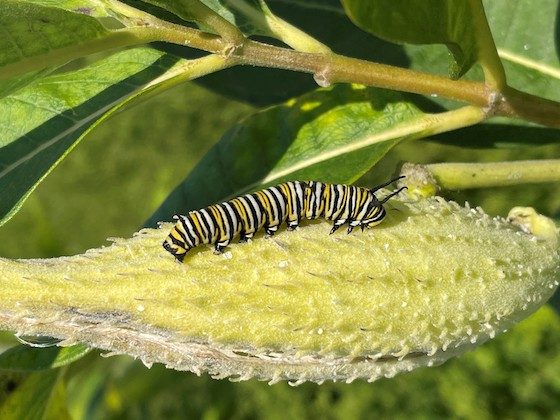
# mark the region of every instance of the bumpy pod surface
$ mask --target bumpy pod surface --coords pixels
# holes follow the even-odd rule
[[[388,216],[382,224],[362,232],[328,234],[331,225],[323,221],[302,224],[295,232],[281,231],[271,238],[257,237],[247,244],[232,244],[224,255],[214,255],[209,247],[200,247],[191,251],[182,265],[160,246],[172,225],[142,230],[131,239],[116,239],[111,246],[89,251],[82,255],[44,260],[0,260],[0,327],[26,334],[43,334],[65,339],[64,345],[78,341],[116,353],[126,353],[140,358],[146,363],[161,362],[174,369],[209,373],[218,378],[305,381],[375,379],[442,362],[486,341],[536,310],[554,291],[560,271],[555,228],[551,237],[541,239],[501,218],[492,218],[482,212],[437,197],[412,203],[393,200],[388,204]]]

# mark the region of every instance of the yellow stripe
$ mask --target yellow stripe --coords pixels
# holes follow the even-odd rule
[[[184,243],[184,241],[183,239],[177,231],[177,228],[174,228],[170,233],[171,236],[176,239],[182,243]]]
[[[293,201],[295,197],[296,192],[291,190],[289,185],[286,183],[278,185],[279,189],[283,192],[286,198],[286,210],[287,220],[292,221],[297,219],[297,215],[295,214],[295,210],[293,205]]]
[[[342,200],[337,203],[337,208],[338,206],[342,210],[342,214],[346,220],[349,216],[349,213],[348,215],[346,209],[348,202],[349,204],[349,192],[350,188],[347,186],[343,186],[343,193]]]
[[[269,197],[261,190],[262,191],[257,191],[256,194],[258,197],[260,202],[263,206],[267,213],[270,215],[272,214],[272,204],[270,201]]]
[[[248,214],[246,209],[242,201],[236,198],[231,201],[231,203],[238,212],[241,218],[241,221],[245,221],[248,220]]]
[[[192,213],[189,218],[192,221],[195,228],[197,232],[196,233],[198,234],[199,240],[204,241],[206,240],[203,228],[199,219],[199,213]]]
[[[329,184],[324,184],[324,187],[323,192],[321,198],[319,202],[318,211],[317,213],[320,214],[323,210],[325,213],[325,217],[327,217],[327,211],[331,193]]]
[[[221,231],[222,235],[222,237],[225,230],[224,228],[224,224],[225,222],[223,217],[221,213],[217,207],[215,206],[211,206],[208,208],[216,220],[217,226],[214,226],[214,228],[219,228]]]

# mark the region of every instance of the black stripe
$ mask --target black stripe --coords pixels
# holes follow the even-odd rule
[[[340,195],[338,191],[338,184],[331,184],[331,200],[332,204],[331,213],[330,218],[331,216],[331,220],[334,220],[335,213],[338,208],[340,204],[340,199],[341,199]]]
[[[382,206],[379,206],[375,208],[379,211],[378,212],[375,216],[374,214],[372,221],[379,221],[383,219],[386,215],[386,211],[385,210]]]
[[[270,193],[274,202],[272,208],[276,210],[278,222],[278,224],[281,224],[285,215],[286,214],[282,214],[281,209],[281,203],[278,198],[274,191],[277,191],[281,197],[285,200],[286,198],[284,194],[280,190],[275,187],[271,187],[267,189]]]
[[[237,230],[237,218],[236,221],[232,220],[231,215],[226,206],[227,203],[221,203],[220,206],[225,214],[225,216],[230,227],[229,240],[230,241],[232,240]]]
[[[208,239],[204,241],[204,238],[200,238],[201,243],[208,244],[212,242],[216,228],[215,219],[212,214],[210,208],[211,206],[204,209],[203,209],[210,218],[212,223],[212,225],[208,224],[208,222],[201,212],[198,212],[199,216],[200,223],[206,228],[207,232]]]
[[[172,231],[176,231],[181,238],[182,238],[186,245],[187,243],[187,237],[175,226]],[[183,220],[179,220],[178,223],[180,223],[183,228],[184,231],[187,232],[187,229],[185,228]]]
[[[168,240],[169,238],[173,244],[182,247],[180,248],[190,249],[190,247],[186,246],[188,244],[181,242],[175,238],[171,236],[168,236]]]
[[[250,194],[259,209],[254,209],[254,202],[247,200],[251,209],[254,211],[252,213],[254,218],[255,224],[255,232],[259,227],[261,225],[266,225],[267,213],[260,201],[259,197],[254,194]],[[260,212],[260,217],[258,216]]]

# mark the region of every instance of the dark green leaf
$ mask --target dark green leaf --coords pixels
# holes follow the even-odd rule
[[[178,186],[147,224],[154,225],[157,221],[169,219],[173,213],[183,213],[267,185],[274,184],[290,179],[310,180],[315,179],[336,183],[353,183],[370,168],[391,148],[405,138],[412,138],[427,135],[416,124],[423,114],[401,94],[384,90],[341,85],[328,89],[322,89],[253,115],[227,132],[216,146],[212,148],[182,184]]]
[[[56,368],[66,365],[75,361],[82,357],[90,351],[88,347],[81,344],[68,347],[59,347],[55,346],[44,348],[31,347],[27,345],[22,344],[11,348],[0,354],[0,371],[32,371]]]
[[[474,63],[477,59],[477,49],[476,28],[473,23],[475,21],[472,7],[476,7],[477,2],[469,2],[462,0],[407,0],[396,3],[390,0],[342,0],[345,10],[352,20],[361,28],[381,38],[398,43],[429,44],[446,44],[454,59],[450,67],[450,74],[452,78],[457,78],[464,74]]]
[[[473,148],[505,148],[532,147],[540,145],[553,144],[558,144],[560,141],[560,130],[549,128],[527,123],[521,121],[502,118],[496,118],[485,123],[435,135],[430,137],[429,140],[460,147]]]
[[[539,3],[539,7],[529,0],[521,0],[515,3],[515,7],[511,7],[511,2],[504,0],[489,0],[484,2],[492,31],[507,74],[508,84],[522,91],[554,100],[560,101],[560,53],[558,49],[560,44],[560,31],[557,22],[560,11],[557,0],[544,0]],[[529,146],[556,143],[560,140],[560,130],[541,127],[522,121],[514,121],[507,119],[491,119],[486,123],[452,132],[443,133],[430,139],[444,143],[470,147],[510,147]],[[429,47],[406,47],[414,68],[426,71],[442,71],[441,63],[445,58],[445,52]],[[438,98],[430,98],[448,109],[452,105],[447,101],[442,101]],[[480,79],[480,72],[472,71],[470,77]]]

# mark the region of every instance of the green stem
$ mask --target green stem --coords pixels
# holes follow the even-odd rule
[[[484,83],[461,80],[451,80],[445,77],[408,69],[396,67],[329,53],[308,53],[270,45],[247,39],[230,57],[237,60],[238,64],[285,69],[313,74],[320,85],[344,82],[353,83],[427,95],[435,95],[467,103],[484,108],[488,116],[495,115],[520,118],[548,126],[560,128],[560,103],[518,91],[507,86],[503,92],[492,89]],[[150,23],[155,25],[153,30],[159,32],[162,41],[181,43],[183,27],[154,18]],[[224,53],[224,43],[217,44],[214,38],[211,44],[193,47],[216,53]],[[197,41],[198,45],[205,43]]]
[[[484,84],[465,80],[453,81],[447,78],[417,71],[381,64],[334,54],[318,54],[299,52],[254,41],[248,39],[238,57],[240,63],[261,66],[274,67],[299,71],[313,74],[320,85],[345,82],[356,83],[390,89],[430,95],[439,95],[480,106],[488,105],[489,92]]]
[[[228,4],[240,12],[258,28],[262,31],[282,41],[297,51],[313,53],[331,53],[330,48],[308,34],[273,14],[264,1],[260,0],[261,10],[258,10],[250,5],[244,0],[228,0]]]
[[[517,185],[532,183],[555,182],[560,182],[560,159],[553,160],[537,160],[482,163],[449,163],[431,164],[424,166],[434,177],[441,188],[453,190],[502,186]]]
[[[506,85],[506,75],[501,61],[498,55],[496,47],[488,23],[481,0],[469,0],[471,5],[471,9],[473,13],[473,18],[476,29],[476,39],[478,51],[478,58],[484,72],[486,83],[494,89],[501,91]]]
[[[519,118],[552,127],[560,128],[560,103],[537,96],[506,86],[499,98],[502,100],[496,104],[495,113],[497,115]]]
[[[146,0],[147,2],[163,8],[186,20],[196,22],[206,26],[220,36],[227,42],[236,46],[242,45],[245,38],[243,34],[239,29],[203,3],[198,0],[182,0],[178,1],[172,0]]]

